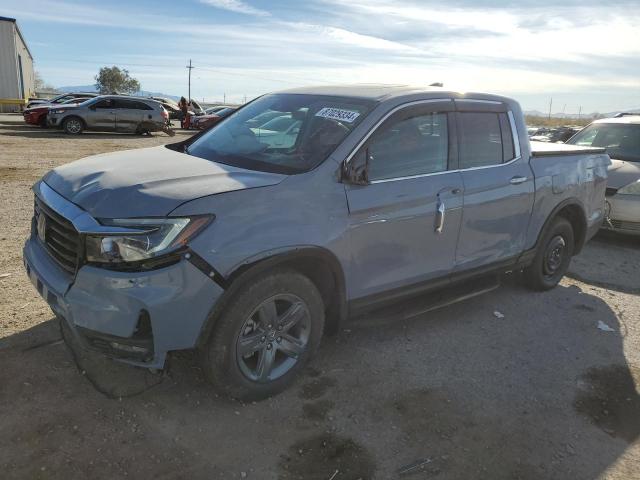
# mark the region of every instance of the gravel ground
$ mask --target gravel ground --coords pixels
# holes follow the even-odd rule
[[[640,242],[611,235],[598,235],[573,262],[570,276],[548,293],[530,293],[515,278],[506,277],[502,287],[485,295],[406,320],[391,309],[353,320],[339,336],[325,339],[316,359],[294,387],[281,395],[259,403],[243,404],[220,398],[204,381],[191,352],[172,354],[167,372],[154,374],[70,349],[62,340],[64,332],[26,278],[21,265],[21,246],[28,232],[32,206],[31,184],[50,168],[95,153],[156,145],[173,141],[163,133],[148,137],[88,133],[76,138],[23,125],[20,116],[0,114],[0,326],[0,471],[5,479],[218,478],[353,480],[406,478],[467,479],[637,479],[640,471],[640,274]],[[613,331],[597,329],[601,321]]]

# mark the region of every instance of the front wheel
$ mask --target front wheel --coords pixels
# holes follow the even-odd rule
[[[208,341],[202,351],[202,361],[205,374],[218,390],[227,395],[242,400],[256,400],[271,396],[287,388],[318,348],[324,327],[324,304],[316,287],[307,277],[293,270],[281,270],[262,275],[252,280],[233,296],[220,315]]]
[[[571,223],[563,217],[559,217],[554,220],[550,227],[544,235],[541,241],[532,264],[524,270],[525,278],[527,285],[534,290],[543,291],[551,289],[555,287],[566,273],[569,267],[574,248],[574,232]]]
[[[63,122],[62,127],[66,134],[79,134],[83,132],[84,126],[82,120],[76,117],[66,118]]]

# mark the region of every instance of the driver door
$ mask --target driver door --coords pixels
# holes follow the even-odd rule
[[[113,99],[108,98],[100,100],[88,108],[85,118],[86,123],[88,128],[91,129],[111,131],[115,130],[116,119],[115,108],[115,103]]]
[[[457,152],[452,100],[443,100],[404,107],[389,116],[369,137],[352,160],[359,161],[358,156],[369,156],[368,170],[370,183],[366,185],[345,185],[349,211],[349,236],[352,254],[351,272],[353,288],[352,299],[363,299],[391,295],[395,289],[406,292],[407,287],[418,287],[437,280],[446,283],[455,264],[455,253],[462,216],[463,185],[461,175],[457,170]]]

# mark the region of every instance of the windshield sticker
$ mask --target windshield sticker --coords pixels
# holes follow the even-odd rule
[[[345,122],[350,123],[354,122],[360,114],[359,112],[346,110],[337,108],[325,107],[318,111],[315,115],[317,117],[321,117]]]

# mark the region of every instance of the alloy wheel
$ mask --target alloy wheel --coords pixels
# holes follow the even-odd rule
[[[66,128],[69,133],[76,134],[80,132],[82,127],[81,123],[79,120],[75,119],[69,119],[66,124]]]
[[[238,336],[236,344],[236,356],[239,367],[245,377],[252,381],[266,383],[277,379],[283,376],[297,364],[309,341],[311,321],[309,310],[304,301],[292,294],[279,294],[263,301],[249,316],[245,321]]]

